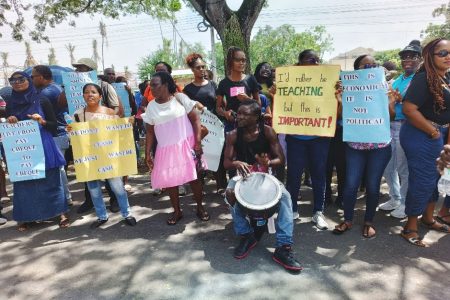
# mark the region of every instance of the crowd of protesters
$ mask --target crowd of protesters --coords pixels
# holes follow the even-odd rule
[[[324,214],[326,206],[334,203],[344,211],[344,219],[331,231],[339,236],[352,228],[354,212],[358,191],[362,186],[365,191],[366,207],[361,232],[362,236],[370,239],[378,234],[374,224],[377,209],[391,211],[392,218],[407,219],[400,236],[411,244],[422,247],[427,246],[418,233],[418,223],[434,230],[450,234],[450,197],[446,197],[443,205],[436,215],[437,185],[440,176],[436,166],[436,160],[447,141],[450,116],[450,40],[436,39],[422,47],[418,41],[413,41],[399,52],[402,73],[393,79],[391,72],[386,72],[389,81],[388,106],[390,117],[391,141],[386,143],[344,142],[343,137],[342,110],[342,84],[337,81],[335,96],[338,120],[334,137],[276,134],[271,127],[273,107],[276,100],[275,69],[267,62],[258,63],[254,75],[246,72],[247,59],[243,50],[231,46],[226,57],[226,77],[216,83],[207,69],[207,65],[201,54],[193,53],[186,57],[186,65],[192,70],[193,80],[184,87],[176,83],[171,75],[172,67],[165,62],[157,62],[151,79],[141,83],[135,97],[127,85],[129,99],[119,99],[111,83],[127,81],[125,77],[117,76],[112,68],[105,69],[98,84],[86,84],[83,89],[85,108],[77,110],[73,116],[76,122],[123,117],[123,101],[128,101],[132,112],[136,147],[139,154],[139,140],[145,138],[145,160],[150,170],[150,183],[156,194],[168,193],[173,210],[167,220],[167,225],[176,225],[182,218],[179,195],[185,193],[185,185],[189,183],[197,208],[197,216],[202,222],[211,219],[204,205],[203,181],[197,174],[198,163],[206,165],[202,158],[202,129],[199,116],[202,110],[209,110],[223,122],[226,140],[218,170],[213,173],[217,186],[216,191],[225,197],[232,213],[236,232],[242,239],[235,252],[235,258],[244,258],[255,245],[254,228],[241,222],[247,222],[235,206],[232,191],[234,187],[234,176],[261,170],[253,165],[265,166],[283,185],[283,204],[279,212],[277,232],[280,236],[273,259],[288,269],[299,270],[299,266],[291,252],[293,223],[299,217],[298,204],[302,179],[309,173],[313,194],[312,221],[319,230],[328,230],[329,226]],[[8,124],[30,119],[38,122],[45,155],[45,179],[13,182],[13,204],[12,219],[18,223],[20,231],[27,231],[30,223],[59,217],[59,225],[62,229],[71,225],[67,213],[73,202],[67,179],[65,158],[70,150],[68,133],[72,127],[66,124],[67,102],[63,88],[52,81],[52,72],[48,66],[40,65],[33,67],[31,76],[21,71],[14,72],[9,79],[12,89],[11,94],[0,102],[0,112]],[[109,195],[111,212],[120,212],[126,224],[134,227],[138,222],[132,215],[127,194],[131,189],[126,177],[115,177],[104,181],[98,180],[86,182],[83,202],[77,213],[87,213],[94,207],[98,219],[90,227],[100,227],[109,220],[102,194],[103,183]],[[315,50],[306,49],[299,53],[298,61],[291,64],[301,66],[314,66],[322,63]],[[371,55],[360,55],[354,62],[354,70],[381,67]],[[84,58],[73,64],[76,72],[86,72],[98,69],[96,63],[90,59]],[[381,180],[384,176],[389,188],[389,200],[379,205]],[[4,169],[0,164],[0,193],[3,201],[8,199]],[[331,184],[334,173],[337,177],[337,196],[333,202]],[[0,211],[0,225],[8,222]]]

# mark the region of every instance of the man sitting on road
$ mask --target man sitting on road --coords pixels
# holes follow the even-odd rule
[[[227,136],[224,157],[224,165],[226,169],[236,169],[242,176],[246,176],[253,170],[261,171],[261,169],[268,170],[268,167],[276,166],[284,164],[284,156],[279,143],[275,132],[271,127],[264,125],[264,121],[261,117],[261,109],[257,102],[253,100],[249,100],[241,103],[237,113],[237,120],[238,128],[230,132]],[[302,268],[299,262],[294,258],[292,249],[293,239],[293,222],[292,203],[290,195],[281,183],[282,193],[278,209],[278,214],[276,228],[276,249],[273,255],[273,260],[283,266],[285,269],[293,271],[300,271]],[[252,248],[256,246],[257,241],[254,234],[254,230],[246,218],[246,214],[242,210],[236,200],[234,189],[237,177],[235,177],[229,181],[226,192],[226,201],[230,205],[230,209],[233,219],[235,233],[241,236],[240,244],[234,249],[234,257],[238,259],[246,258]]]

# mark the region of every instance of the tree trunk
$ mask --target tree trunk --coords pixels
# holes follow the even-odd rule
[[[215,28],[221,39],[225,60],[228,48],[231,46],[235,46],[241,48],[245,53],[248,60],[246,67],[246,73],[250,72],[250,38],[252,29],[266,0],[244,0],[240,8],[236,11],[231,10],[226,3],[226,1],[208,0],[189,0],[189,1],[197,12],[211,25]],[[226,70],[227,66],[226,61],[225,61],[224,65]]]

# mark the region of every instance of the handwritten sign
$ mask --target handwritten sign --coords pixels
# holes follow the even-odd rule
[[[12,124],[4,123],[0,124],[0,134],[2,139],[9,171],[10,181],[15,182],[19,181],[32,180],[41,178],[45,178],[45,157],[38,123],[32,120],[28,120]]]
[[[77,109],[87,106],[83,98],[83,86],[87,83],[97,83],[97,71],[91,71],[89,72],[63,72],[62,75],[63,83],[68,105],[69,113],[72,116]]]
[[[391,140],[390,131],[390,122],[388,106],[388,98],[387,93],[388,89],[388,85],[385,79],[384,71],[381,67],[361,70],[341,72],[341,76],[343,88],[342,102],[343,108],[343,140],[350,142],[377,143],[386,143]]]
[[[124,83],[112,83],[112,85],[114,88],[116,92],[119,97],[124,109],[124,116],[126,117],[130,117],[131,115],[131,109],[129,101],[129,96],[128,92],[125,87],[127,85]]]
[[[81,182],[101,179],[105,179],[129,175],[137,173],[137,162],[135,145],[133,139],[132,126],[126,117],[122,119],[106,120],[98,120],[86,122],[72,123],[72,130],[69,134],[73,151],[75,168],[77,180]]]
[[[211,111],[204,110],[200,117],[201,123],[207,128],[209,132],[207,136],[202,140],[203,154],[203,158],[205,159],[208,166],[208,169],[215,172],[218,168],[220,163],[220,159],[224,143],[224,127],[223,123],[219,120],[217,116],[210,112]]]
[[[273,127],[277,133],[308,135],[332,137],[335,133],[337,110],[337,102],[335,96],[335,85],[339,78],[339,73],[340,67],[332,65],[323,65],[319,66],[298,66],[280,67],[276,69],[276,95],[274,101],[274,110]]]

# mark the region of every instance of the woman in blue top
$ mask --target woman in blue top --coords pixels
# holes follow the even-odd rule
[[[6,111],[8,123],[16,123],[20,121],[32,119],[38,121],[45,157],[45,178],[39,179],[13,182],[14,195],[13,200],[13,219],[19,223],[18,231],[26,231],[29,222],[46,220],[60,215],[60,227],[69,227],[69,220],[64,214],[68,209],[64,194],[60,173],[60,167],[65,165],[65,160],[53,139],[53,135],[56,135],[57,125],[56,117],[51,104],[48,99],[38,94],[32,83],[31,78],[25,72],[16,72],[8,79],[13,88],[11,99],[7,104]]]
[[[400,129],[406,118],[402,112],[402,100],[405,95],[413,77],[419,66],[421,61],[421,47],[419,41],[414,40],[399,53],[402,67],[404,71],[392,84],[392,88],[395,92],[396,101],[395,106],[395,118],[391,121],[390,125],[392,141],[391,143],[392,151],[392,157],[385,169],[384,176],[388,185],[389,189],[390,200],[378,206],[382,210],[391,211],[390,216],[402,219],[406,217],[405,210],[405,200],[408,187],[408,166],[406,156],[400,144]]]
[[[291,195],[293,206],[294,219],[299,218],[297,202],[301,183],[301,176],[305,168],[309,167],[311,175],[312,184],[314,199],[313,215],[312,222],[316,224],[317,228],[324,230],[329,227],[325,220],[323,214],[325,198],[326,172],[327,159],[330,142],[330,138],[325,137],[294,135],[286,135],[287,149],[287,189]],[[319,60],[318,55],[312,50],[303,50],[299,55],[298,65],[309,66],[319,65]]]

